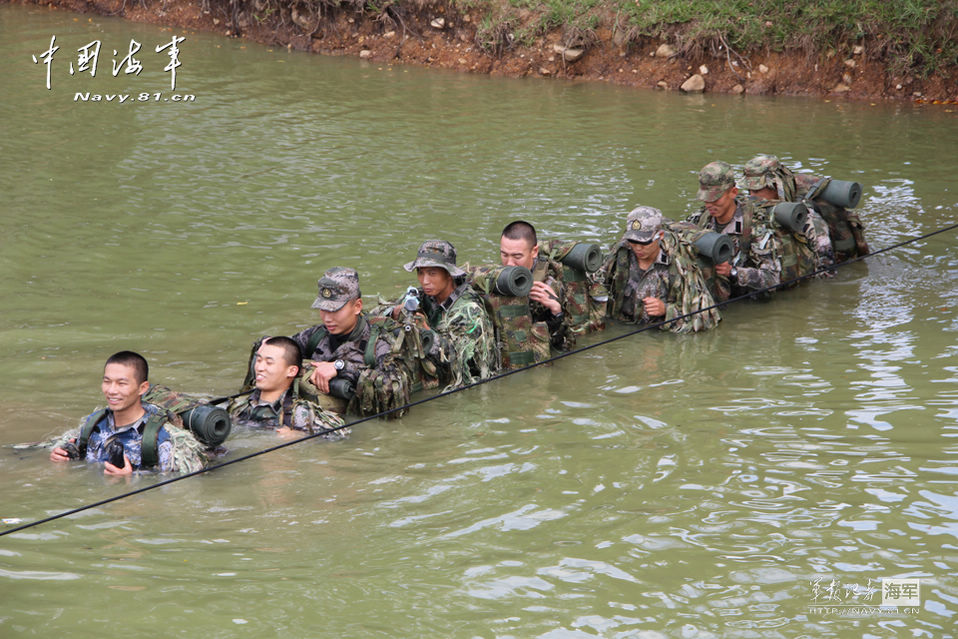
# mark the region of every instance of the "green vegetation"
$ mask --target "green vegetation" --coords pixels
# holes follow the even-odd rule
[[[638,42],[644,37],[668,40],[677,46],[679,53],[692,56],[708,52],[717,54],[723,51],[744,54],[755,50],[796,51],[809,55],[848,54],[852,45],[863,44],[867,58],[881,61],[893,73],[912,73],[923,76],[958,65],[958,0],[812,0],[796,3],[786,3],[776,0],[452,0],[453,4],[464,9],[484,11],[489,29],[495,31],[500,23],[507,23],[514,38],[521,40],[561,27],[567,40],[578,40],[586,46],[594,42],[594,30],[601,25],[622,32],[625,42]]]

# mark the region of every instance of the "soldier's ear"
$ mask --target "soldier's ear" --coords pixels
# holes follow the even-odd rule
[[[361,312],[363,307],[362,298],[357,298],[355,306],[355,314],[357,315]]]
[[[531,252],[531,258],[536,259],[538,255],[539,251],[539,246],[540,245],[536,244],[532,247]]]

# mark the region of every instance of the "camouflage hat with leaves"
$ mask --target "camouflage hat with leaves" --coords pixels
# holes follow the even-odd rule
[[[429,240],[420,245],[416,259],[404,265],[404,269],[410,272],[417,268],[424,267],[436,267],[445,269],[452,277],[459,277],[467,273],[456,265],[456,251],[453,245],[447,241],[437,240]]]
[[[318,280],[318,296],[311,307],[324,311],[333,312],[340,310],[347,302],[361,297],[359,285],[358,274],[355,269],[344,267],[333,267],[325,272],[323,277]]]
[[[777,173],[781,170],[782,166],[777,156],[761,154],[749,160],[744,167],[744,181],[743,185],[747,190],[754,191],[760,190],[766,187],[775,188],[775,178]]]
[[[663,220],[663,216],[661,211],[653,207],[645,206],[638,206],[628,214],[624,239],[641,243],[647,243],[652,241],[660,228]]]
[[[717,200],[729,190],[735,186],[735,174],[731,165],[723,161],[715,161],[704,166],[699,173],[699,187],[697,195],[697,199],[707,202],[711,202]]]

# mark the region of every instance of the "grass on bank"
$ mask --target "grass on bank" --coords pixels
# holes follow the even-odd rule
[[[926,76],[958,65],[958,0],[807,0],[789,3],[778,0],[202,0],[206,7],[211,1],[224,6],[234,17],[244,11],[256,20],[283,20],[305,15],[318,18],[339,11],[370,15],[384,23],[402,24],[415,16],[435,15],[443,6],[478,16],[476,44],[495,56],[518,44],[531,44],[539,37],[554,30],[561,30],[564,45],[589,47],[598,43],[596,32],[600,27],[615,32],[617,44],[639,43],[648,38],[670,42],[682,56],[729,55],[729,51],[743,55],[763,50],[800,52],[810,56],[849,55],[852,45],[863,45],[866,58],[879,61],[894,75]]]

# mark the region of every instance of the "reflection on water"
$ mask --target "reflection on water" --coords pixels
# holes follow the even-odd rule
[[[767,303],[730,307],[716,332],[689,337],[649,332],[606,344],[548,366],[418,407],[400,421],[360,424],[346,442],[308,442],[2,538],[0,548],[1,635],[75,634],[80,619],[112,628],[155,627],[175,636],[608,636],[947,636],[954,623],[958,524],[956,422],[958,264],[951,232],[843,268],[833,281],[811,283]],[[367,300],[394,294],[412,280],[400,267],[425,237],[444,236],[472,263],[495,259],[499,229],[517,216],[533,220],[543,237],[577,236],[609,244],[620,234],[623,213],[638,203],[656,206],[677,219],[694,209],[695,171],[713,158],[741,163],[758,152],[774,152],[795,168],[863,182],[862,214],[872,247],[883,247],[957,222],[951,170],[955,123],[939,111],[892,105],[678,95],[572,83],[502,80],[302,55],[189,33],[178,81],[198,102],[174,105],[75,105],[69,91],[46,91],[30,57],[56,33],[66,55],[91,39],[169,38],[155,28],[103,19],[88,22],[34,8],[0,6],[0,48],[17,71],[2,75],[0,157],[4,191],[0,333],[0,430],[4,443],[37,440],[64,429],[96,404],[98,373],[106,354],[129,347],[148,355],[156,382],[196,393],[227,394],[238,386],[251,342],[262,334],[293,333],[317,320],[310,307],[319,273],[336,263],[357,266]],[[151,484],[152,476],[113,481],[96,468],[49,464],[42,453],[0,448],[1,516],[33,520]],[[880,604],[881,578],[920,578],[921,610],[849,619],[837,606]],[[229,442],[232,457],[280,443],[275,433],[237,429]],[[61,80],[111,88],[110,78]],[[134,90],[154,81],[149,76],[128,81]]]

